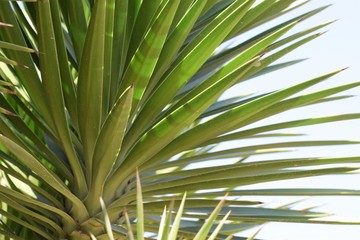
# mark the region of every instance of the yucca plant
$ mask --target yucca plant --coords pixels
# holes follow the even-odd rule
[[[317,31],[331,22],[296,32],[290,30],[301,22],[321,11],[324,7],[292,17],[261,31],[257,27],[296,9],[308,1],[284,0],[41,0],[17,1],[1,0],[0,5],[0,110],[0,159],[1,182],[0,190],[1,210],[0,234],[2,239],[107,239],[111,237],[125,240],[128,230],[142,220],[144,228],[134,232],[158,233],[163,206],[174,202],[174,211],[178,211],[183,194],[187,191],[187,198],[177,238],[193,239],[225,192],[230,196],[217,216],[221,219],[232,210],[219,238],[271,221],[290,222],[340,223],[320,218],[328,214],[314,212],[310,210],[298,211],[287,208],[274,209],[261,206],[261,201],[246,200],[246,196],[255,195],[297,196],[306,195],[359,195],[358,191],[339,189],[277,189],[242,189],[238,187],[259,183],[329,174],[345,174],[357,169],[350,164],[360,162],[360,156],[329,158],[293,158],[279,160],[273,153],[285,149],[307,146],[326,146],[357,143],[349,141],[279,141],[279,137],[290,136],[280,131],[287,128],[360,118],[358,113],[309,118],[266,124],[259,127],[246,127],[253,123],[295,108],[342,99],[349,96],[331,96],[358,86],[358,82],[300,94],[305,90],[337,74],[340,70],[273,92],[260,93],[256,95],[219,100],[226,90],[254,77],[292,65],[298,61],[275,63],[281,57],[322,34]],[[219,144],[241,139],[266,138],[274,137],[273,144],[238,145],[224,149],[216,148]],[[136,168],[140,171],[144,214],[136,216]],[[250,31],[255,31],[254,36],[244,41],[235,38]],[[266,160],[254,162],[251,157],[260,154],[268,154]],[[210,165],[213,160],[224,160],[221,166]],[[332,165],[344,162],[348,167]],[[229,162],[230,157],[238,160]]]

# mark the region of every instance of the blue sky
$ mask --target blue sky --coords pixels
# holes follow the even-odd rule
[[[360,29],[358,25],[360,21],[360,1],[354,0],[314,0],[299,9],[298,14],[325,5],[334,4],[321,13],[301,23],[298,29],[309,27],[325,22],[337,19],[339,20],[324,29],[329,31],[319,38],[287,56],[285,60],[310,58],[306,61],[297,65],[267,76],[263,78],[242,86],[242,92],[247,87],[253,91],[255,85],[257,91],[261,91],[261,87],[267,90],[288,86],[344,67],[350,67],[346,71],[319,85],[319,88],[344,84],[360,80]],[[332,240],[343,239],[352,240],[359,239],[360,226],[292,224],[272,223],[265,226],[257,237],[268,240]],[[330,212],[338,216],[360,219],[360,197],[318,197],[305,200],[300,206],[314,206],[324,204],[316,210]],[[326,125],[294,130],[295,132],[308,133],[308,139],[321,139],[325,140],[336,139],[350,139],[360,141],[360,120]],[[360,89],[356,88],[345,93],[357,96],[353,98],[340,102],[321,105],[286,113],[286,117],[291,118],[317,116],[323,116],[342,113],[359,112],[360,100]],[[360,175],[349,175],[347,176],[331,176],[305,179],[288,182],[276,182],[269,185],[279,187],[328,187],[356,189],[360,190]],[[324,156],[349,156],[360,155],[360,145],[312,149],[305,148],[293,154],[298,157],[319,155]],[[235,88],[227,94],[238,94],[240,90]],[[268,198],[269,203],[277,205],[275,198]],[[280,115],[273,118],[274,121],[285,116]],[[283,202],[295,200],[287,197]]]

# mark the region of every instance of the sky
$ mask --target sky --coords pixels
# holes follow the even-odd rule
[[[334,4],[322,12],[308,20],[300,23],[299,29],[313,26],[322,23],[337,19],[336,22],[325,28],[327,33],[290,54],[282,61],[289,60],[310,58],[304,62],[273,74],[269,74],[264,78],[255,80],[241,86],[241,92],[247,88],[253,91],[255,85],[257,91],[274,89],[274,90],[294,84],[336,70],[348,67],[350,68],[325,83],[319,85],[319,88],[344,84],[360,80],[360,29],[358,25],[360,21],[360,0],[314,0],[299,9],[298,14],[325,5]],[[266,240],[333,240],[343,239],[352,240],[359,239],[360,233],[360,226],[347,225],[297,224],[289,223],[269,223],[259,233],[258,238]],[[313,197],[300,204],[304,207],[322,205],[315,210],[333,213],[337,216],[360,219],[360,197]],[[325,140],[336,139],[348,139],[360,141],[360,120],[328,124],[301,129],[297,128],[295,132],[308,133],[310,139],[321,139]],[[286,114],[287,119],[311,116],[323,116],[344,113],[350,113],[359,112],[360,100],[360,89],[356,88],[345,93],[357,96],[348,100],[297,110]],[[355,175],[317,177],[291,181],[272,182],[268,186],[275,187],[327,187],[355,189],[360,190],[360,174]],[[360,145],[312,149],[304,148],[292,154],[298,157],[319,155],[320,156],[360,156]],[[277,205],[279,198],[267,198],[268,203]],[[236,95],[240,91],[236,88],[226,93]],[[282,202],[289,202],[299,198],[282,198]],[[275,121],[284,118],[285,115],[278,115],[271,120]],[[249,231],[246,235],[250,236],[253,231]],[[291,16],[296,16],[293,11]]]

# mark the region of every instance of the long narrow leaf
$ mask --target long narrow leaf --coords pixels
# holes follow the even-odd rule
[[[86,175],[88,182],[91,178],[92,170],[92,157],[96,141],[103,121],[102,110],[104,67],[105,30],[106,28],[106,19],[105,15],[106,11],[106,1],[96,1],[93,9],[88,31],[87,33],[84,47],[85,51],[83,51],[79,68],[78,84],[77,91],[78,99],[77,104],[77,108],[79,119],[79,130],[84,149],[84,155],[86,170]]]
[[[222,227],[225,223],[227,219],[231,213],[231,211],[229,211],[220,222],[218,225],[209,237],[208,240],[215,240],[215,239],[221,230]]]
[[[79,191],[79,197],[85,197],[87,186],[82,167],[71,142],[69,129],[65,111],[65,106],[62,89],[61,80],[57,50],[55,39],[55,35],[53,29],[50,5],[49,1],[43,1],[37,5],[37,9],[39,25],[39,48],[41,52],[40,65],[45,93],[49,109],[56,133],[59,138],[62,142],[63,148],[69,159],[70,164],[75,177],[74,178],[76,187]]]
[[[137,117],[132,127],[136,129],[143,130],[153,121],[155,116],[161,112],[162,110],[176,94],[177,91],[179,90],[210,56],[218,45],[223,41],[226,35],[241,19],[248,9],[253,4],[254,0],[248,0],[243,2],[236,1],[224,11],[210,24],[203,31],[198,37],[181,52],[175,61],[172,68],[169,69],[169,73],[159,87],[152,94]],[[173,85],[174,81],[176,81],[177,85]]]
[[[0,142],[16,156],[27,165],[36,173],[38,177],[42,178],[45,182],[49,183],[56,190],[61,193],[69,199],[76,207],[72,208],[76,215],[80,221],[87,217],[88,215],[87,211],[80,199],[78,199],[58,177],[47,169],[35,158],[25,150],[20,147],[16,144],[4,136],[0,135]]]
[[[138,103],[141,99],[152,74],[169,30],[171,23],[176,12],[177,7],[180,1],[176,0],[177,1],[168,1],[151,27],[145,37],[132,59],[126,72],[125,73],[119,89],[120,93],[132,84],[134,88],[134,97],[132,110],[133,114],[137,108]]]
[[[219,214],[222,208],[227,195],[225,195],[225,196],[219,203],[213,211],[207,220],[207,221],[200,229],[194,240],[205,240],[213,224],[213,223],[216,219],[216,218]]]
[[[144,240],[144,213],[143,204],[142,189],[140,181],[140,178],[138,170],[136,172],[136,176],[137,182],[136,180],[137,186],[137,198],[136,202],[137,208],[137,240]]]
[[[288,97],[309,87],[327,79],[343,70],[340,70],[319,77],[280,91],[274,93],[255,100],[240,106],[222,114],[204,123],[199,125],[183,134],[178,137],[151,160],[152,164],[172,155],[179,153],[180,151],[189,149],[193,146],[195,146],[207,140],[236,129],[241,126],[242,121],[245,121],[251,119],[251,117],[265,109]],[[222,124],[225,120],[228,124]],[[191,141],[188,141],[190,137]],[[176,145],[176,151],[174,150]]]
[[[179,207],[176,215],[171,229],[168,238],[168,240],[176,240],[178,230],[180,226],[180,223],[184,208],[185,204],[186,196],[187,195],[185,191],[183,198]]]
[[[116,163],[116,160],[121,149],[121,145],[123,137],[124,136],[130,113],[133,94],[133,88],[128,88],[126,92],[120,97],[109,114],[101,130],[98,138],[96,142],[93,160],[93,169],[91,187],[86,201],[94,213],[99,210],[99,205],[96,201],[102,194],[105,181]]]

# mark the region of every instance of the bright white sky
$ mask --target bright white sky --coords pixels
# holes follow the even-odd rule
[[[302,80],[306,80],[345,67],[350,67],[348,70],[334,77],[329,81],[319,86],[321,87],[360,81],[360,29],[358,25],[360,21],[360,0],[313,0],[298,11],[299,14],[317,7],[333,3],[334,5],[312,18],[301,23],[301,27],[309,27],[332,20],[340,19],[326,28],[329,32],[288,55],[287,60],[311,58],[305,62],[274,74],[271,74],[254,82],[242,85],[240,92],[244,93],[244,86],[248,87],[250,92],[254,92],[254,86],[261,92],[261,86],[268,91],[291,85]],[[360,226],[294,224],[272,223],[266,225],[257,237],[266,240],[333,240],[344,239],[351,240],[360,239]],[[316,210],[330,212],[340,216],[360,219],[360,197],[318,197],[306,200],[301,206],[314,206],[325,203]],[[356,88],[345,93],[358,96],[335,104],[333,103],[311,108],[298,110],[273,118],[274,120],[286,117],[297,118],[301,114],[302,118],[309,116],[323,116],[341,113],[360,112],[360,89]],[[272,187],[319,187],[360,189],[360,175],[350,175],[346,176],[336,176],[312,178],[287,182],[273,182],[268,185]],[[341,126],[337,124],[328,124],[321,127],[317,126],[313,127],[307,132],[311,134],[309,139],[350,139],[360,141],[360,120],[354,121],[340,122]],[[313,149],[305,148],[291,155],[296,157],[320,155],[333,156],[351,156],[360,155],[360,145]],[[227,94],[239,94],[239,89],[235,89]],[[304,129],[295,128],[293,132],[302,133]],[[267,198],[270,203],[275,202],[274,198]],[[290,203],[295,198],[287,199]]]

